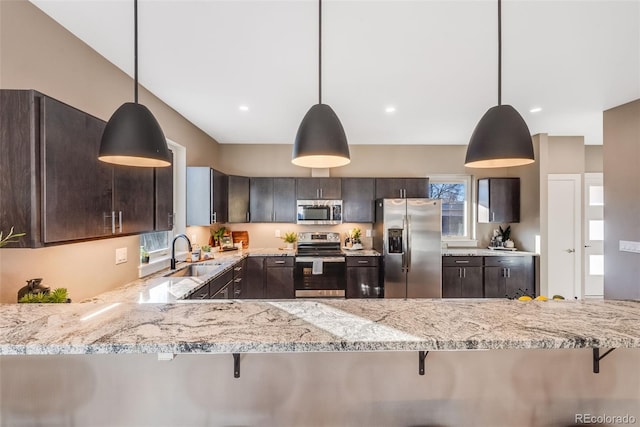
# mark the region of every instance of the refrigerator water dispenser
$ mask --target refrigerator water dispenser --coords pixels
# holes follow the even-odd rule
[[[392,254],[394,253],[398,254],[403,252],[403,243],[402,239],[403,229],[393,228],[395,229],[388,229],[388,253]]]

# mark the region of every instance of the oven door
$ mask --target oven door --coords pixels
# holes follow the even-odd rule
[[[311,298],[315,297],[328,298],[345,298],[346,292],[346,266],[344,257],[297,257],[296,262],[294,275],[295,293],[296,298]]]

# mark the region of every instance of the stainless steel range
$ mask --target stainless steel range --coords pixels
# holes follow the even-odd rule
[[[299,232],[298,237],[298,244],[294,279],[295,287],[295,297],[300,298],[326,297],[337,298],[344,298],[346,287],[345,257],[341,250],[340,234],[336,232]]]

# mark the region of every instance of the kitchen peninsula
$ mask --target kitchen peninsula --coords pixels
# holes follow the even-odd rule
[[[258,353],[281,352],[478,350],[640,347],[640,301],[529,301],[462,299],[402,299],[228,300],[195,302],[182,299],[208,278],[165,277],[163,272],[146,279],[137,280],[121,288],[101,295],[88,302],[56,305],[12,304],[2,306],[0,354],[185,353]],[[219,258],[213,264],[212,277],[232,267],[243,254]],[[270,251],[258,250],[254,253],[265,254]]]
[[[0,316],[0,367],[2,371],[2,420],[55,425],[74,425],[119,426],[159,425],[163,426],[258,425],[288,426],[345,425],[450,425],[533,426],[572,421],[574,414],[603,407],[639,418],[637,399],[640,377],[637,372],[640,342],[640,301],[533,301],[454,299],[345,299],[178,301],[195,286],[178,277],[168,285],[165,271],[146,279],[140,279],[81,304],[4,304]],[[601,374],[592,374],[592,348],[618,348],[600,364]],[[234,255],[214,260],[221,275],[243,256]],[[42,404],[25,407],[22,402],[40,398]],[[271,250],[255,250],[254,254],[275,255]],[[424,376],[419,375],[419,360],[423,360]],[[119,404],[118,412],[107,409]]]

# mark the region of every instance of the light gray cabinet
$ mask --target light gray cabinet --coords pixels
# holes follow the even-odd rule
[[[187,184],[186,211],[187,226],[206,226],[215,223],[223,223],[227,222],[228,196],[228,177],[224,174],[218,171],[208,167],[192,167],[187,167]]]

